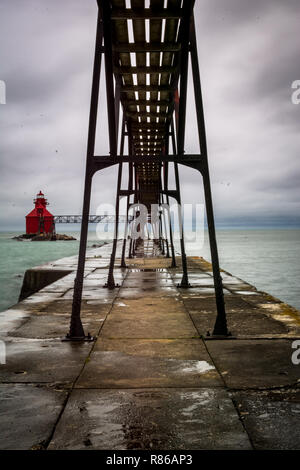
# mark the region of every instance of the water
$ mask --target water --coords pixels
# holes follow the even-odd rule
[[[217,231],[217,236],[220,262],[220,266],[227,271],[253,285],[258,289],[266,292],[295,307],[300,309],[300,229],[246,229],[242,230],[228,229]],[[206,231],[203,248],[199,250],[196,244],[187,244],[187,253],[193,255],[199,255],[211,261],[207,232]]]
[[[67,233],[78,239],[75,241],[45,241],[41,242],[21,241],[13,240],[12,237],[20,234],[20,232],[0,232],[0,311],[4,310],[17,302],[21,288],[25,271],[30,268],[61,258],[78,254],[79,244],[79,233]],[[89,237],[88,247],[95,243],[99,243],[96,237],[95,233],[91,233]]]
[[[274,229],[260,230],[256,229],[232,230],[217,230],[220,261],[220,265],[224,269],[256,286],[259,290],[263,290],[300,309],[299,285],[300,281],[300,229],[292,229],[284,230]],[[18,233],[2,233],[0,235],[0,312],[17,302],[23,279],[24,271],[32,267],[67,256],[78,254],[79,241],[35,242],[26,241],[20,242],[10,239]],[[202,256],[210,261],[209,243],[205,232],[204,246],[198,243],[186,243],[187,254],[194,256]],[[94,231],[89,236],[88,247],[95,243],[100,243]],[[68,233],[79,239],[79,232]]]

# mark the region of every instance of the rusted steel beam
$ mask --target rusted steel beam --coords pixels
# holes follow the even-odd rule
[[[102,40],[96,42],[95,54],[105,54],[105,68],[109,130],[110,156],[94,156],[94,150],[99,82],[94,68],[93,88],[98,87],[97,93],[92,94],[87,165],[80,253],[73,305],[70,333],[78,338],[85,339],[80,319],[80,309],[86,240],[92,177],[95,172],[114,165],[119,165],[116,207],[117,212],[115,231],[117,240],[119,216],[119,197],[127,196],[126,237],[130,228],[128,214],[130,197],[134,196],[134,202],[144,204],[148,208],[154,203],[169,202],[169,197],[174,197],[181,204],[178,164],[197,169],[203,177],[218,314],[214,332],[218,336],[227,334],[226,318],[221,278],[219,269],[207,155],[205,130],[195,32],[192,13],[195,0],[169,0],[166,9],[162,8],[163,0],[151,0],[151,8],[140,8],[141,4],[140,0],[131,0],[131,8],[125,9],[125,0],[97,0],[104,28],[104,45]],[[201,154],[184,154],[187,104],[188,60],[191,55],[197,118]],[[159,241],[162,250],[169,249],[165,214],[160,214]],[[188,287],[188,278],[184,239],[182,231],[181,248],[183,275],[181,286]],[[168,166],[169,162],[174,162],[176,191],[168,190]],[[127,190],[121,190],[122,168],[125,162],[129,162],[129,181]],[[122,144],[118,155],[118,144],[119,106],[121,102],[123,109]],[[110,264],[108,285],[114,287],[113,273],[117,242],[115,240]],[[175,255],[172,237],[172,227],[169,219],[170,239],[172,254],[172,265],[175,266]],[[138,241],[130,240],[129,257],[134,256]],[[125,136],[128,137],[128,155],[122,156]],[[125,266],[126,239],[123,244],[121,266]],[[169,155],[169,138],[171,134],[173,145],[173,155]],[[132,20],[133,32],[133,41],[130,35],[128,19]],[[165,172],[163,187],[161,176],[162,168]],[[175,109],[176,127],[175,133],[173,114]]]
[[[214,215],[211,190],[210,178],[207,154],[207,146],[205,125],[200,74],[198,58],[196,36],[194,18],[192,18],[190,34],[191,38],[191,53],[192,69],[194,88],[196,107],[199,141],[199,145],[203,154],[203,166],[202,171],[205,199],[206,204],[207,220],[213,269],[214,283],[216,297],[217,315],[213,331],[213,335],[218,336],[229,336],[227,325],[226,312],[225,307],[222,278],[220,272],[219,260],[215,228]]]
[[[184,164],[186,162],[193,162],[201,164],[202,160],[201,155],[197,154],[189,154],[179,155],[175,154],[173,155],[160,155],[159,157],[143,156],[143,162],[147,163],[151,162],[155,163],[164,161],[175,162]],[[112,158],[109,156],[96,156],[93,158],[94,164],[101,164],[108,163],[111,165],[117,164],[121,162],[141,162],[141,159],[135,154],[131,155],[117,156],[116,158]]]
[[[190,24],[190,20],[193,9],[194,0],[189,0],[186,2],[187,10],[182,21],[182,48],[180,56],[180,90],[179,107],[179,111],[177,133],[177,143],[178,153],[184,153],[185,136],[186,114],[187,94],[188,72],[189,48]]]
[[[112,29],[109,4],[105,1],[100,2],[100,10],[103,21],[104,46],[105,48],[105,65],[106,87],[107,103],[108,123],[109,137],[110,149],[110,153],[112,156],[117,155],[117,137],[115,103],[115,98],[113,76],[113,60],[112,37]]]
[[[100,14],[98,12],[97,23],[97,28],[95,46],[92,84],[89,123],[87,149],[84,193],[83,202],[82,219],[80,240],[77,272],[74,287],[74,292],[72,304],[72,309],[69,333],[68,333],[65,340],[78,341],[92,340],[89,334],[86,337],[81,320],[81,306],[86,250],[87,239],[89,219],[90,204],[93,168],[93,158],[95,147],[95,140],[100,81],[101,63],[102,56],[98,51],[98,47],[102,44],[103,38],[103,25]]]

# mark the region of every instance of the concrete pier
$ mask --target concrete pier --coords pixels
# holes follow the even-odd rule
[[[36,272],[65,272],[65,276],[46,286],[0,315],[0,337],[6,349],[6,364],[0,364],[0,449],[109,449],[113,450],[246,449],[300,449],[300,365],[292,363],[293,342],[300,339],[300,315],[298,311],[226,272],[222,272],[229,328],[233,336],[227,340],[213,339],[206,335],[212,332],[216,313],[211,265],[202,258],[188,257],[191,289],[183,289],[176,287],[181,277],[180,257],[175,270],[170,268],[170,260],[160,256],[150,240],[133,259],[127,259],[127,269],[120,269],[120,258],[116,259],[115,280],[120,286],[112,291],[103,288],[108,272],[110,245],[90,250],[87,254],[82,309],[82,318],[85,332],[97,337],[94,343],[70,343],[61,341],[69,327],[76,257],[65,258],[35,269]],[[46,277],[35,274],[37,279]]]

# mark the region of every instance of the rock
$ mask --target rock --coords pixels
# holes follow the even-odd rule
[[[20,236],[15,236],[11,238],[15,240],[18,241],[24,241],[24,239]]]
[[[77,239],[69,235],[63,234],[56,234],[56,240],[60,240],[67,241],[77,240]]]
[[[28,240],[32,239],[35,235],[29,234],[23,234],[21,235],[12,237],[12,239],[14,239],[18,241],[21,241]]]
[[[30,239],[32,240],[30,241],[47,241],[51,240],[50,236],[49,235],[45,235],[41,234],[40,235],[36,235]]]
[[[57,241],[55,240],[64,241],[72,241],[77,240],[77,239],[69,235],[63,234],[53,234],[55,235],[49,234],[23,234],[23,235],[12,237],[12,239],[19,241],[29,240],[34,241]]]

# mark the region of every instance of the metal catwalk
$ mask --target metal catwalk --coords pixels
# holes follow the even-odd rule
[[[126,227],[122,250],[121,266],[126,268],[126,249],[129,257],[133,257],[142,240],[129,237],[135,224],[128,217],[130,206],[142,204],[147,208],[149,227],[153,226],[155,241],[162,254],[171,258],[170,266],[175,267],[176,263],[171,221],[167,211],[159,209],[156,224],[150,218],[151,206],[167,204],[172,197],[181,205],[179,165],[185,165],[198,171],[203,181],[209,237],[211,251],[217,310],[217,315],[213,335],[228,336],[222,282],[219,266],[209,172],[201,87],[193,10],[194,0],[150,0],[150,7],[145,8],[143,0],[110,0],[98,0],[99,11],[98,15],[89,124],[84,195],[78,267],[75,283],[70,330],[67,338],[71,340],[87,340],[81,322],[80,313],[89,216],[92,179],[95,173],[113,165],[118,165],[115,227],[115,233],[106,288],[115,288],[114,269],[119,227],[119,202],[121,197],[127,197],[127,208]],[[100,78],[103,58],[105,65],[106,91],[110,153],[102,156],[95,155],[95,141]],[[188,70],[191,61],[193,88],[196,109],[199,144],[199,154],[185,154],[185,136]],[[188,273],[183,231],[180,242],[183,277],[179,286],[189,288]],[[123,189],[122,180],[124,165],[128,165],[128,186]],[[170,171],[174,171],[176,190],[170,190],[168,184]],[[129,150],[125,152],[125,140]]]

